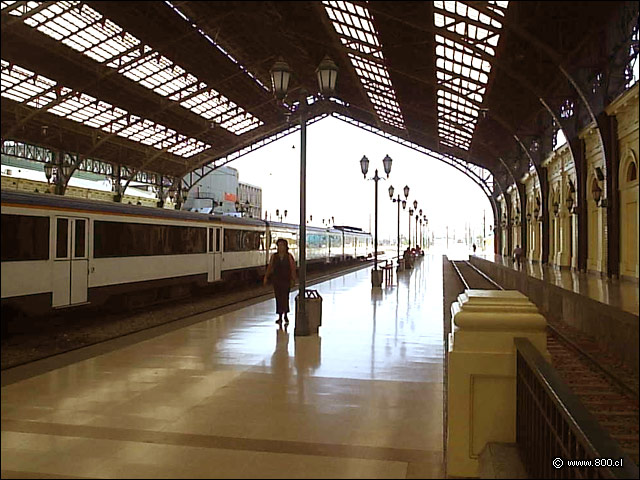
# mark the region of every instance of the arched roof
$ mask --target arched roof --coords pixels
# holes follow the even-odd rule
[[[575,106],[577,124],[588,124],[599,103],[588,98],[594,79],[608,67],[616,38],[624,38],[627,19],[637,19],[637,2],[550,2],[546,1],[386,2],[229,1],[23,2],[2,2],[2,137],[50,147],[172,177],[181,177],[213,161],[290,130],[294,115],[273,99],[269,70],[280,56],[292,69],[290,106],[299,90],[317,91],[315,69],[326,54],[340,67],[335,98],[310,104],[310,118],[335,113],[441,155],[465,161],[491,171],[499,180],[529,164],[521,150],[540,132],[541,116],[566,111],[568,101]]]

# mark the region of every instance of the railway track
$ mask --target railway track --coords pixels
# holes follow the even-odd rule
[[[590,342],[578,336],[571,335],[570,328],[548,323],[547,346],[554,367],[576,396],[578,396],[588,411],[598,420],[600,424],[630,457],[638,464],[639,460],[639,406],[637,385],[630,384],[628,377],[614,374],[618,367],[604,363],[602,359],[607,357],[606,353],[597,350],[594,342]],[[452,261],[453,266],[466,289],[504,289],[467,261]]]

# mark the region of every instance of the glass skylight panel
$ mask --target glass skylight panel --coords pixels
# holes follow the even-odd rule
[[[327,14],[340,38],[342,44],[350,50],[348,55],[363,86],[380,120],[397,128],[404,129],[404,120],[391,83],[390,77],[385,65],[381,47],[368,10],[362,6],[346,1],[323,1]]]
[[[2,60],[1,91],[2,96],[37,109],[44,109],[48,112],[94,128],[98,128],[110,134],[115,133],[120,136],[159,149],[163,149],[171,146],[170,152],[186,158],[211,147],[206,143],[179,134],[174,130],[146,119],[135,116],[120,108],[99,100],[91,96],[60,85],[52,80],[21,67]],[[255,127],[256,118],[246,114],[238,120],[237,125],[230,125],[229,130],[247,130]]]
[[[171,95],[193,84],[199,83],[198,79],[149,46],[141,44],[140,40],[125,31],[119,26],[86,4],[76,1],[64,1],[62,2],[29,2],[13,9],[10,13],[16,16],[22,16],[26,24],[95,60],[117,70],[121,74],[162,96],[176,101]],[[220,108],[235,112],[240,117],[238,121],[243,121],[248,115],[253,119],[243,133],[264,124],[261,121],[232,102],[228,101]],[[198,114],[209,109],[197,108],[199,104],[192,103],[188,106],[182,105]],[[2,2],[2,8],[12,8],[12,2]],[[233,128],[231,133],[240,134],[238,129]],[[220,122],[220,127],[225,128],[227,122]]]
[[[502,24],[482,11],[485,8],[495,14],[504,17],[509,3],[503,1],[475,2],[473,6],[456,1],[434,1],[434,23],[436,27],[448,32],[447,36],[459,39],[455,40],[436,34],[436,65],[438,116],[438,127],[441,143],[467,150],[469,149],[477,121],[479,109],[485,95],[491,69],[491,64],[486,57],[495,55],[495,48],[498,43]]]

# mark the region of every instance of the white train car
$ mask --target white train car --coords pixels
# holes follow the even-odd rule
[[[194,285],[207,285],[244,270],[255,272],[267,262],[264,240],[266,226],[264,221],[217,216],[48,195],[2,191],[2,306],[16,304],[29,313],[90,303],[100,304],[113,295],[128,294],[136,291],[165,289],[164,294],[177,295]]]
[[[297,261],[299,237],[297,225],[265,222],[261,220],[204,214],[24,192],[2,191],[2,281],[1,285],[3,313],[19,311],[36,314],[58,309],[88,305],[100,306],[109,300],[109,306],[131,306],[152,303],[158,299],[184,296],[195,286],[205,286],[221,281],[249,281],[261,278],[278,238],[286,238]],[[323,229],[308,227],[307,232],[307,258],[310,265],[366,257],[371,238],[369,234],[353,229]]]

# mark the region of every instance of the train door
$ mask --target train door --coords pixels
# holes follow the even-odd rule
[[[214,254],[215,258],[214,267],[214,277],[215,281],[221,280],[222,253],[222,245],[223,241],[222,236],[222,227],[215,227],[215,239]]]
[[[63,307],[87,302],[88,280],[88,244],[87,240],[89,223],[87,218],[67,217],[56,217],[54,236],[55,240],[54,244],[55,248],[53,270],[53,290],[52,307]]]
[[[214,282],[221,279],[222,248],[221,227],[208,227],[208,261],[208,282]]]

